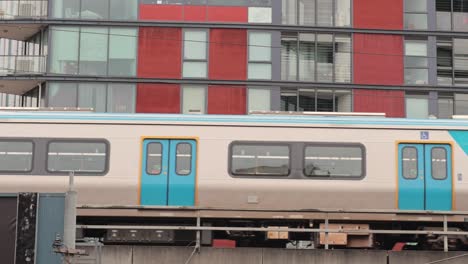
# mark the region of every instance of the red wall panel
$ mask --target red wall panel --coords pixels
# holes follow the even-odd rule
[[[181,50],[182,46],[181,28],[175,28],[143,27],[140,27],[139,32],[138,55],[138,77],[149,77],[172,78],[181,78]]]
[[[353,43],[354,41],[354,61],[353,65],[354,69],[354,82],[360,84],[374,84],[397,85],[403,84],[404,80],[404,66],[403,61],[404,57],[403,50],[403,37],[394,35],[368,34],[354,34]]]
[[[354,0],[353,9],[353,19],[355,28],[389,29],[403,29],[403,0]]]
[[[180,89],[179,85],[175,84],[138,84],[137,90],[136,107],[136,113],[180,113]]]
[[[217,22],[248,22],[248,7],[243,7],[221,6],[208,6],[207,9],[208,16],[207,19],[208,21]]]
[[[184,6],[184,20],[187,21],[201,21],[203,22],[207,20],[207,7],[205,6],[192,6],[186,5],[188,6]]]
[[[405,95],[404,91],[394,91],[376,90],[372,90],[354,89],[354,112],[380,112],[386,113],[387,117],[405,117],[405,101],[404,97]]]
[[[210,35],[209,72],[209,79],[245,80],[247,76],[247,34],[246,30],[232,29],[211,29]]]
[[[145,4],[141,4],[140,7],[139,20],[156,20],[179,21],[183,21],[183,5],[163,5]]]
[[[246,114],[246,88],[238,86],[217,86],[213,85],[208,87],[208,114]]]

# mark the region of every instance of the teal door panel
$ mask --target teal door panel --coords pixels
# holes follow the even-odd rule
[[[398,208],[404,210],[424,210],[425,204],[425,181],[424,176],[425,172],[424,161],[424,147],[420,144],[400,144],[398,148],[399,173],[398,174]]]
[[[171,140],[170,145],[169,175],[169,192],[168,205],[177,206],[193,206],[195,203],[195,188],[196,166],[196,142],[193,140]]]
[[[452,209],[452,172],[451,147],[448,145],[425,145],[425,154],[426,160],[425,164],[426,178],[426,210],[446,210],[448,211]]]
[[[398,203],[399,209],[406,210],[452,210],[452,198],[453,194],[452,185],[452,151],[450,145],[440,144],[400,144],[398,148],[398,198]]]
[[[143,205],[167,205],[168,201],[168,191],[169,149],[169,140],[153,140],[148,139],[143,141],[143,148],[142,168],[140,202]]]

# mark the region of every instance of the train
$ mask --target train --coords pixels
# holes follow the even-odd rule
[[[440,226],[439,220],[442,212],[450,214],[450,227],[460,231],[467,230],[468,192],[468,130],[468,120],[407,119],[366,116],[324,116],[290,114],[274,115],[244,115],[114,114],[43,112],[1,112],[0,120],[0,192],[31,192],[54,193],[67,191],[70,173],[75,176],[75,187],[82,210],[78,210],[78,218],[82,223],[111,222],[129,222],[164,215],[160,210],[201,209],[211,210],[207,215],[211,225],[274,226],[302,227],[307,226],[323,226],[324,218],[316,215],[327,211],[332,223],[360,228],[429,229]],[[358,242],[355,247],[388,248],[402,237],[381,238],[369,233],[364,244]],[[234,232],[215,232],[211,235],[229,239],[236,235],[244,240],[269,241],[268,237]],[[456,236],[453,240],[454,247],[468,247],[467,236]],[[411,211],[425,213],[424,217],[403,215]],[[339,245],[352,247],[352,234],[348,234],[347,243]],[[284,246],[287,241],[271,241],[267,243]],[[111,207],[121,206],[119,213]],[[304,234],[289,234],[301,236],[300,240],[304,240]],[[404,241],[416,239],[412,235]],[[216,215],[217,208],[222,212]]]

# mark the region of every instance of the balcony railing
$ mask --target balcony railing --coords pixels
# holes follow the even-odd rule
[[[0,20],[10,19],[29,18],[46,18],[47,16],[48,4],[48,0],[0,0]]]
[[[46,67],[46,56],[32,56],[26,55],[22,56],[0,55],[0,75],[7,75],[36,74],[40,74],[45,73]]]

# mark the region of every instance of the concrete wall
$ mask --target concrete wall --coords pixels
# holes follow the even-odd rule
[[[403,263],[420,264],[424,264],[435,261],[462,255],[468,252],[453,252],[445,253],[441,252],[411,251],[396,252],[365,250],[297,250],[275,249],[249,248],[227,249],[202,248],[200,254],[194,254],[189,263],[192,264],[305,264],[321,264],[325,263],[330,264],[399,264]],[[162,247],[140,246],[104,246],[102,253],[102,264],[171,264],[178,263],[183,264],[189,259],[193,251],[193,247]],[[468,254],[467,256],[452,259],[443,263],[458,264],[464,264],[468,263]],[[78,261],[77,264],[90,262],[82,262]]]

